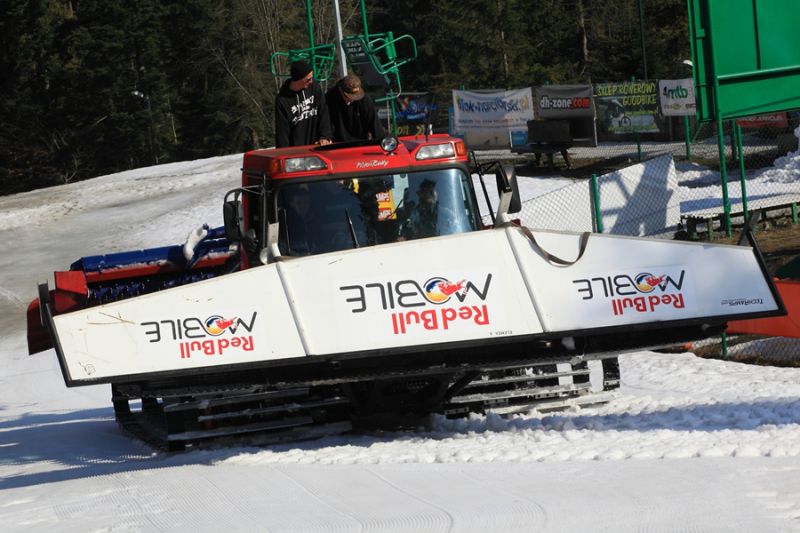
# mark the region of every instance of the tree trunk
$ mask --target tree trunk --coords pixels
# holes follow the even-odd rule
[[[585,21],[583,2],[582,0],[578,0],[577,5],[578,23],[581,34],[582,44],[581,51],[582,49],[582,66],[581,73],[582,75],[586,73],[589,62],[589,57],[588,40]],[[591,82],[591,75],[589,80]]]

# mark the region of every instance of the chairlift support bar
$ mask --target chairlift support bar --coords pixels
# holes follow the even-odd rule
[[[314,30],[311,6],[311,0],[306,0],[306,6],[307,24],[310,47],[301,49],[294,49],[287,52],[274,52],[270,57],[270,71],[272,75],[281,79],[289,78],[288,72],[279,68],[280,59],[285,57],[286,65],[298,60],[305,60],[310,62],[316,81],[324,82],[330,79],[334,67],[336,47],[333,43],[316,45],[314,37]]]

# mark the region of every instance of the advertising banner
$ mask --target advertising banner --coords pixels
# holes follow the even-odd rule
[[[421,135],[425,133],[425,125],[434,122],[437,110],[437,106],[434,101],[434,94],[426,92],[418,92],[416,93],[402,93],[397,97],[396,114],[398,133],[400,135]]]
[[[788,122],[786,112],[781,112],[779,113],[775,113],[758,115],[737,119],[736,122],[740,127],[753,129],[758,128],[771,128],[784,129],[788,127]]]
[[[537,118],[544,119],[557,119],[579,117],[594,117],[595,111],[593,101],[593,89],[591,85],[546,85],[535,88]]]
[[[464,132],[472,130],[495,130],[499,129],[525,131],[527,127],[527,121],[533,119],[532,90],[528,88],[509,91],[477,92],[453,90],[453,101],[455,117],[455,129],[459,132]]]
[[[696,107],[693,80],[689,77],[688,79],[670,80],[659,80],[658,84],[659,96],[661,111],[664,116],[694,116],[696,113]]]
[[[595,84],[595,104],[597,108],[599,125],[602,130],[614,134],[641,133],[657,133],[659,129],[656,119],[658,112],[658,104],[657,85],[655,81],[637,81],[633,82]]]

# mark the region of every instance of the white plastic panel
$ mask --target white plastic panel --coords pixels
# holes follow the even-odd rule
[[[304,352],[275,267],[267,266],[106,305],[53,317],[70,376],[74,380],[94,380],[117,376],[196,368],[302,356]]]
[[[546,331],[562,331],[769,311],[778,309],[769,287],[761,272],[752,249],[745,247],[644,239],[592,234],[580,261],[570,266],[553,266],[543,256],[541,249],[568,261],[574,259],[578,252],[578,235],[572,234],[533,232],[540,246],[539,250],[517,229],[507,229],[509,237],[519,258],[521,271],[528,281]]]
[[[283,262],[280,270],[291,295],[310,354],[322,354],[442,343],[537,333],[542,331],[509,245],[502,232],[485,231],[476,233],[401,243],[373,248]]]

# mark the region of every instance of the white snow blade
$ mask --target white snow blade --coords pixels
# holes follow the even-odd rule
[[[621,350],[635,347],[624,343],[628,331],[650,332],[684,327],[711,328],[729,320],[783,314],[783,306],[769,278],[756,248],[591,234],[579,260],[566,266],[552,263],[547,257],[556,255],[568,263],[580,257],[581,234],[534,231],[535,243],[518,228],[510,227],[293,259],[155,293],[52,317],[52,331],[67,385],[131,381],[145,377],[188,375],[342,357],[357,354],[400,359],[409,354],[424,354],[435,348],[481,346],[489,358],[496,347],[510,342],[533,343],[539,339],[610,338],[601,348],[607,353],[619,337]],[[575,348],[575,356],[589,356],[585,343]],[[653,336],[655,346],[671,340]]]

